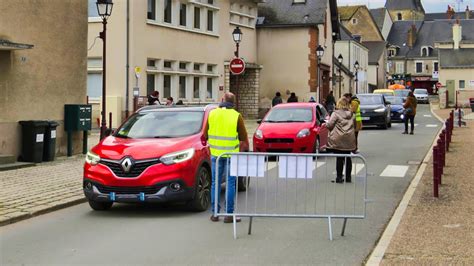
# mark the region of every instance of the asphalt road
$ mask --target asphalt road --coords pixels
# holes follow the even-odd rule
[[[327,220],[321,219],[298,219],[258,218],[254,219],[252,236],[246,234],[248,219],[244,219],[238,226],[238,240],[232,238],[232,224],[214,223],[209,221],[209,213],[190,213],[177,206],[138,206],[117,204],[109,212],[93,212],[86,203],[68,208],[0,228],[0,265],[25,264],[56,264],[60,265],[83,264],[137,265],[166,264],[317,264],[360,265],[375,245],[433,140],[441,124],[431,114],[427,105],[419,105],[416,121],[415,135],[402,135],[403,125],[394,123],[392,128],[387,130],[364,128],[360,136],[360,152],[368,161],[367,171],[372,174],[368,179],[368,198],[372,200],[367,206],[367,218],[362,220],[349,220],[344,238],[340,236],[341,220],[333,221],[334,240],[329,242]]]

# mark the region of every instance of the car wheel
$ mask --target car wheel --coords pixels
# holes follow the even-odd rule
[[[386,120],[382,126],[381,124],[381,128],[383,129],[387,129],[388,127],[388,123]]]
[[[238,177],[238,191],[240,192],[247,191],[248,187],[249,187],[250,179],[249,177]]]
[[[113,203],[114,202],[99,202],[91,200],[88,201],[91,208],[96,211],[103,211],[108,210],[112,207]]]
[[[188,205],[192,211],[196,211],[199,212],[204,211],[208,209],[210,204],[210,198],[211,178],[210,171],[204,166],[199,169],[198,176],[195,188],[195,195],[192,200],[188,202]]]

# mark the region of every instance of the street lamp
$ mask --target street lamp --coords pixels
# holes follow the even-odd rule
[[[317,88],[318,102],[321,102],[321,94],[320,96],[321,88],[321,70],[320,66],[321,64],[321,60],[324,54],[324,48],[320,45],[319,44],[316,50],[316,54],[318,59],[318,86]]]
[[[376,84],[377,88],[379,88],[378,83],[379,85],[378,80],[379,74],[378,76],[379,72],[378,74],[379,70],[379,64],[377,61],[376,66]]]
[[[359,64],[357,60],[354,64],[355,74],[356,91],[356,94],[358,94],[358,76]]]
[[[112,0],[97,0],[96,4],[99,16],[102,18],[103,30],[98,36],[103,40],[103,57],[102,64],[103,62],[102,83],[102,107],[101,120],[100,139],[105,138],[105,132],[107,128],[106,125],[106,28],[107,20],[111,14],[113,8],[113,4]]]
[[[340,54],[337,59],[340,64],[339,69],[339,97],[343,96],[342,95],[341,85],[342,81],[341,70],[342,66],[343,58],[342,54]]]
[[[236,27],[233,31],[232,33],[233,39],[236,45],[236,48],[235,55],[238,59],[239,57],[239,45],[242,40],[242,36],[243,34],[239,27]]]

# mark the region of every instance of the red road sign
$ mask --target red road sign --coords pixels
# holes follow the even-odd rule
[[[436,83],[436,88],[438,89],[442,87],[442,84],[439,82]]]
[[[245,70],[245,63],[242,59],[238,58],[234,58],[230,63],[230,72],[235,75],[239,75],[243,73]]]

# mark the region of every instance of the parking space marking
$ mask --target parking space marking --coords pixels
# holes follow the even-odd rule
[[[398,177],[402,178],[405,177],[406,173],[408,170],[409,166],[405,165],[387,165],[386,167],[380,175],[380,177]]]

